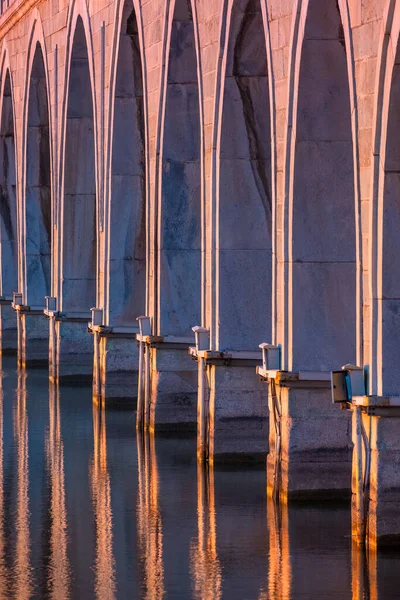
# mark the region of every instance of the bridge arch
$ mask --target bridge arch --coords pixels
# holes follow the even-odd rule
[[[223,54],[217,95],[215,173],[215,265],[216,319],[214,339],[215,349],[255,351],[263,340],[272,340],[272,258],[274,178],[272,166],[274,161],[274,113],[271,81],[272,73],[269,52],[269,34],[266,24],[264,3],[259,0],[234,0],[226,6],[225,22],[221,31]]]
[[[22,122],[21,183],[21,227],[22,269],[21,276],[23,284],[21,289],[25,303],[34,306],[43,306],[45,296],[51,294],[52,250],[52,218],[53,178],[51,110],[50,91],[47,58],[47,53],[39,10],[35,9],[32,13],[28,43],[24,90]]]
[[[116,24],[113,53],[110,92],[109,144],[110,148],[107,171],[109,177],[106,225],[108,236],[107,249],[106,318],[111,325],[136,325],[136,317],[146,312],[146,226],[148,187],[147,126],[147,109],[141,15],[139,6],[131,0],[121,1],[116,7]]]
[[[357,143],[355,134],[357,113],[354,91],[353,59],[347,2],[334,0],[322,3],[317,0],[299,0],[294,10],[294,16],[290,79],[291,96],[289,100],[284,226],[285,234],[285,255],[287,263],[285,308],[287,315],[284,349],[284,367],[291,369],[333,369],[347,362],[354,363],[361,358],[360,309],[360,222]]]
[[[18,266],[19,260],[17,191],[17,173],[16,150],[15,118],[12,77],[7,54],[4,54],[2,62],[1,100],[0,125],[0,190],[1,194],[0,205],[0,236],[1,282],[0,295],[10,299],[14,291],[18,291],[19,271]]]
[[[81,14],[76,14],[71,27],[71,45],[69,50],[68,71],[65,89],[64,138],[64,151],[62,156],[61,235],[61,310],[71,313],[87,313],[96,304],[97,258],[97,212],[96,199],[97,195],[96,162],[96,130],[92,56],[90,40],[90,36]]]
[[[166,31],[164,80],[162,88],[159,135],[160,156],[158,165],[157,208],[157,301],[158,333],[164,335],[191,336],[191,327],[201,322],[202,280],[202,177],[202,137],[201,98],[198,62],[197,15],[190,0],[175,0],[168,3]]]

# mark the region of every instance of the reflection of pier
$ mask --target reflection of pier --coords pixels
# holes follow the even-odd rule
[[[4,492],[4,451],[3,430],[4,426],[3,403],[4,397],[2,371],[2,357],[0,354],[0,598],[7,598],[9,594],[7,592],[7,574],[6,553],[6,543],[4,527],[5,517]]]
[[[14,560],[14,577],[15,587],[14,596],[20,600],[24,600],[32,597],[31,558],[30,538],[29,491],[28,438],[28,422],[26,401],[27,397],[26,385],[27,373],[23,371],[18,371],[18,383],[16,404],[14,410],[14,433],[17,456],[17,497],[15,526],[16,532],[16,544]]]
[[[269,554],[269,573],[268,596],[269,600],[283,600],[291,597],[291,569],[288,519],[288,506],[277,503],[270,499],[268,503],[267,513],[270,545]]]
[[[193,579],[194,597],[199,600],[219,600],[222,596],[222,574],[221,567],[217,552],[216,519],[214,479],[214,471],[212,467],[208,467],[199,462],[197,476],[198,487],[197,504],[198,534],[197,539],[193,541],[191,548],[191,570]]]
[[[93,406],[94,453],[91,468],[91,477],[93,506],[96,528],[96,556],[94,568],[95,574],[95,595],[100,600],[111,600],[115,598],[116,587],[115,580],[115,563],[113,553],[113,524],[110,479],[107,466],[107,448],[105,407],[101,403]]]
[[[50,548],[48,585],[49,589],[49,597],[54,599],[67,598],[69,594],[70,584],[70,569],[67,552],[67,521],[64,472],[64,448],[61,433],[59,386],[50,382],[49,389],[49,428],[46,443],[46,453],[50,484]]]
[[[159,506],[159,483],[154,436],[142,436],[138,431],[137,438],[138,468],[138,490],[137,513],[138,537],[140,561],[143,569],[142,580],[143,597],[147,600],[159,600],[165,596],[164,581],[163,550],[163,542],[162,521]]]

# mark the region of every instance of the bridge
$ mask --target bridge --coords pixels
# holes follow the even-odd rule
[[[400,532],[400,520],[393,507],[400,497],[400,439],[397,435],[400,399],[400,140],[400,3],[395,0],[54,0],[2,0],[0,22],[0,273],[0,325],[2,354],[17,352],[19,367],[48,366],[50,379],[60,382],[93,382],[94,396],[105,404],[137,403],[138,426],[151,430],[197,430],[199,460],[220,461],[268,458],[268,490],[282,498],[349,494],[352,476],[357,508],[354,528],[358,536],[369,525],[371,544]],[[343,373],[354,386],[341,401],[343,412],[331,402],[331,373],[345,366]]]

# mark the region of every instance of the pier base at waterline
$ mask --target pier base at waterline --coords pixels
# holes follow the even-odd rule
[[[270,449],[267,461],[267,484],[268,494],[283,501],[325,498],[329,500],[350,497],[351,489],[351,421],[346,411],[338,411],[332,402],[330,380],[330,373],[320,372],[303,372],[291,373],[283,371],[269,371],[259,367],[258,373],[264,381],[268,382],[268,398],[270,417],[269,439]]]

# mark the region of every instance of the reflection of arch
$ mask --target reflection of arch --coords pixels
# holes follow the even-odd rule
[[[143,569],[142,578],[142,587],[145,600],[160,600],[165,596],[164,579],[163,550],[163,540],[162,523],[159,502],[159,481],[154,436],[143,436],[138,431],[137,436],[138,470],[138,489],[137,512],[138,537],[140,561]]]
[[[317,0],[299,1],[295,9],[294,39],[292,44],[291,85],[292,94],[289,100],[289,123],[287,144],[286,189],[284,216],[285,224],[285,258],[287,262],[287,295],[285,299],[287,323],[284,347],[284,362],[287,368],[330,369],[347,362],[355,362],[361,355],[360,321],[359,304],[360,300],[359,211],[357,164],[357,146],[353,144],[353,131],[357,114],[355,110],[352,64],[352,51],[346,1],[332,0],[322,3]]]
[[[67,48],[69,59],[67,63],[66,89],[63,137],[61,145],[64,150],[61,157],[63,198],[61,210],[62,235],[61,252],[61,278],[62,292],[60,309],[71,312],[88,312],[91,307],[95,305],[96,295],[96,180],[94,98],[92,94],[93,84],[93,68],[91,47],[86,40],[91,39],[86,13],[81,15],[71,10],[72,16],[68,29],[72,40],[72,46]]]
[[[50,514],[51,518],[50,533],[50,553],[48,571],[49,597],[55,599],[69,597],[70,581],[70,569],[67,551],[67,520],[65,490],[64,461],[64,446],[61,434],[60,401],[59,386],[53,383],[49,383],[49,429],[46,441],[47,467],[48,469],[51,489],[50,494]]]
[[[369,268],[370,298],[370,331],[371,345],[369,359],[370,367],[370,393],[379,394],[398,395],[400,383],[399,366],[399,343],[397,334],[399,326],[400,290],[397,279],[400,265],[398,258],[399,251],[398,232],[400,221],[400,208],[398,200],[400,169],[400,146],[397,138],[400,122],[400,113],[398,104],[400,97],[400,45],[399,41],[400,25],[400,6],[392,0],[387,5],[384,27],[378,61],[378,71],[376,81],[376,104],[374,108],[374,117],[373,158],[375,162],[375,168],[371,169],[373,197],[371,204],[369,239],[370,243]]]
[[[28,100],[27,105],[27,116],[25,170],[26,193],[25,202],[25,246],[24,259],[26,271],[26,303],[33,306],[43,305],[45,296],[51,293],[51,252],[52,248],[51,197],[51,171],[49,110],[47,84],[47,79],[42,46],[37,41],[32,50],[33,57],[27,83]]]
[[[190,561],[195,597],[202,600],[219,600],[222,596],[222,571],[217,552],[214,474],[213,468],[198,462],[197,487],[198,492],[197,499],[198,533],[197,539],[191,543]]]
[[[267,33],[264,27],[263,6],[259,1],[236,2],[231,3],[224,20],[226,32],[220,78],[221,82],[216,110],[216,133],[215,178],[216,214],[215,218],[216,250],[216,306],[215,317],[217,325],[212,326],[212,342],[218,349],[255,350],[261,339],[271,339],[272,239],[272,195],[274,190],[272,172],[273,155],[271,142],[272,130]]]
[[[176,0],[168,6],[167,66],[162,98],[161,121],[158,204],[158,310],[159,320],[157,327],[160,334],[183,336],[190,334],[192,325],[201,321],[201,296],[202,172],[201,122],[198,59],[196,32],[196,14],[190,0]]]
[[[126,0],[118,5],[116,11],[118,27],[116,32],[114,64],[110,99],[111,111],[109,124],[111,149],[109,162],[110,178],[108,221],[109,232],[108,281],[107,286],[108,308],[108,319],[111,324],[128,325],[136,324],[136,317],[145,312],[146,276],[146,198],[147,174],[145,113],[146,109],[144,87],[140,13],[135,10],[132,0]]]
[[[107,459],[106,415],[104,406],[93,404],[94,445],[93,459],[90,471],[91,476],[93,508],[95,517],[96,529],[96,558],[94,567],[95,575],[95,592],[99,600],[110,600],[115,598],[116,589],[115,578],[115,567],[113,553],[113,523],[111,501],[111,494],[110,477],[108,472]]]
[[[17,197],[16,174],[16,143],[14,125],[14,111],[12,85],[9,67],[8,68],[3,60],[4,72],[1,89],[0,151],[0,191],[1,195],[0,206],[0,229],[1,283],[0,296],[11,298],[14,291],[18,291],[18,242],[17,219]]]

